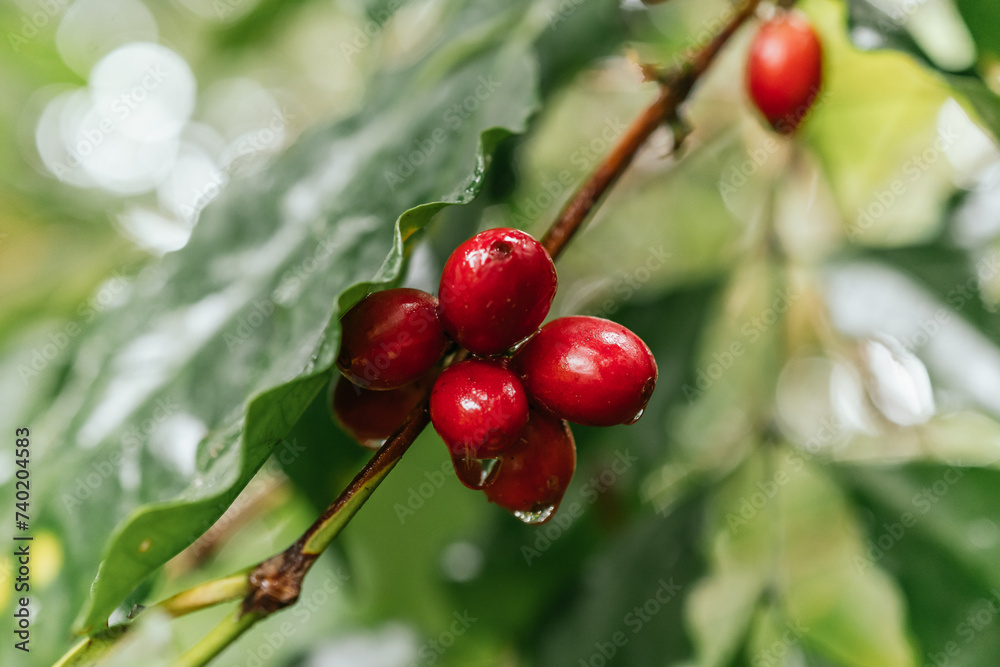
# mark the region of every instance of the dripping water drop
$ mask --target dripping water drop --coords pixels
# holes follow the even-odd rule
[[[499,458],[487,459],[478,459],[459,456],[452,459],[457,478],[467,487],[473,490],[481,490],[491,483],[500,469]]]
[[[638,411],[633,417],[626,422],[627,425],[635,424],[643,415],[646,409],[644,408]]]
[[[554,513],[556,509],[557,505],[550,505],[531,511],[515,511],[514,515],[525,524],[534,525],[538,525],[547,521]]]

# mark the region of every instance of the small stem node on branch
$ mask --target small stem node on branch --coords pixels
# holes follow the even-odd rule
[[[429,423],[429,401],[426,397],[411,413],[403,424],[383,445],[340,495],[297,541],[284,551],[262,562],[251,571],[249,577],[249,590],[242,604],[242,613],[268,615],[295,603],[299,597],[305,576],[320,555],[340,532]],[[468,355],[460,351],[451,362],[456,363]]]
[[[297,541],[284,551],[260,563],[246,574],[238,573],[224,579],[215,592],[245,594],[240,609],[225,620],[183,656],[178,664],[188,667],[204,665],[258,621],[296,602],[300,596],[305,575],[318,558],[378,486],[429,423],[428,397],[424,398],[403,424],[385,443],[338,497]],[[654,73],[644,67],[644,74],[659,82],[659,95],[628,127],[618,142],[563,208],[558,217],[540,241],[553,259],[557,258],[584,222],[594,211],[608,190],[626,170],[652,133],[662,125],[669,125],[674,133],[674,150],[682,144],[689,131],[680,114],[680,108],[726,42],[755,11],[761,0],[746,0],[724,28],[686,63],[662,73]],[[205,606],[191,590],[171,598],[175,607],[188,611]],[[461,350],[449,362],[456,363],[469,356]],[[222,600],[220,595],[210,596],[213,604]],[[84,650],[78,645],[67,658]],[[232,578],[239,578],[239,585],[233,585]]]
[[[657,76],[660,86],[659,96],[630,124],[623,135],[589,178],[562,209],[557,219],[542,238],[541,242],[555,259],[596,207],[607,190],[617,182],[651,134],[661,125],[679,117],[680,106],[685,102],[695,85],[736,30],[755,13],[760,0],[749,0],[739,8],[731,21],[709,42],[688,61]]]
[[[555,260],[588,216],[594,211],[602,197],[627,168],[651,134],[662,125],[669,124],[674,132],[676,148],[690,132],[679,114],[679,108],[726,42],[755,11],[760,0],[748,0],[726,27],[688,61],[657,78],[661,81],[658,97],[630,124],[621,138],[589,178],[566,204],[557,219],[540,241]],[[298,598],[305,575],[317,557],[330,543],[402,456],[429,421],[428,402],[426,398],[386,442],[338,498],[291,547],[257,566],[250,575],[250,590],[243,602],[243,613],[270,614],[294,603]],[[455,364],[468,356],[461,350],[449,362]]]
[[[304,556],[297,541],[292,547],[260,563],[248,576],[249,591],[242,601],[241,614],[258,613],[264,615],[268,615],[294,604],[300,596],[302,581],[316,559],[315,555]]]

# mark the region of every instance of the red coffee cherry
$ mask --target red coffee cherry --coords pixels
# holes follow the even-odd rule
[[[432,295],[416,289],[396,288],[370,294],[345,313],[341,319],[343,338],[337,364],[342,373],[356,385],[375,390],[387,390],[401,387],[419,378],[439,361],[448,344],[437,313],[437,300]]]
[[[751,45],[746,68],[746,81],[749,94],[754,103],[775,130],[784,134],[793,133],[812,105],[822,84],[822,47],[819,37],[808,21],[796,12],[780,14],[761,26]]]
[[[333,413],[340,426],[360,444],[371,449],[377,449],[405,420],[408,415],[419,402],[433,381],[434,372],[415,382],[392,390],[374,391],[357,386],[342,376],[337,379],[330,398]]]
[[[430,412],[433,425],[448,447],[452,457],[482,459],[495,457],[515,439],[527,420],[528,406],[527,395],[517,376],[500,361],[470,359],[447,368],[436,381],[430,397]]]
[[[523,521],[534,524],[544,523],[554,514],[569,484],[575,469],[576,455],[574,440],[568,424],[562,420],[538,410],[532,410],[527,423],[514,443],[504,451],[499,464],[499,469],[484,490],[488,500],[514,513]]]
[[[634,422],[640,417],[654,389],[657,376],[657,367],[652,353],[640,338],[626,328],[612,321],[593,317],[574,316],[556,319],[548,323],[515,354],[512,364],[521,377],[532,401],[560,417],[579,424],[603,426]]]
[[[514,229],[500,228],[485,231],[464,242],[450,256],[443,270],[439,291],[441,320],[446,331],[461,345],[476,354],[491,355],[503,352],[535,331],[547,314],[557,287],[556,269],[546,250],[528,234]]]

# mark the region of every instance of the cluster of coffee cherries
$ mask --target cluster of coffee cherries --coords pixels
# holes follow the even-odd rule
[[[342,316],[343,340],[337,364],[342,374],[332,393],[333,412],[343,428],[362,443],[375,448],[398,428],[431,386],[430,421],[448,448],[458,478],[469,488],[483,491],[488,499],[529,523],[544,523],[556,510],[576,467],[575,443],[567,422],[600,426],[632,423],[640,417],[655,387],[657,369],[651,350],[631,331],[609,320],[580,316],[558,318],[541,327],[557,290],[557,273],[547,250],[529,235],[515,229],[499,228],[479,233],[454,250],[443,268],[438,298],[421,290],[401,288],[371,293]],[[463,359],[442,369],[443,357]]]
[[[779,13],[762,25],[752,40],[746,68],[746,82],[749,95],[754,104],[772,127],[781,134],[793,134],[814,103],[822,84],[822,45],[816,31],[804,16],[797,12],[779,10]]]

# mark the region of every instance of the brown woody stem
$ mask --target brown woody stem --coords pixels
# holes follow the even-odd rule
[[[341,494],[300,538],[285,551],[261,563],[250,573],[250,591],[243,603],[243,613],[257,612],[268,614],[294,603],[299,596],[303,579],[308,570],[407,450],[429,421],[428,402],[426,397]],[[552,257],[556,258],[588,217],[597,207],[602,197],[628,167],[649,136],[660,126],[676,119],[679,106],[687,99],[694,86],[731,36],[755,11],[760,0],[749,0],[738,9],[729,23],[686,63],[669,71],[660,78],[660,94],[629,126],[621,138],[588,179],[563,208],[557,219],[540,241]],[[460,352],[451,363],[466,356]]]
[[[411,412],[404,423],[382,446],[340,495],[306,531],[301,537],[286,550],[260,563],[249,575],[250,591],[244,599],[242,607],[243,613],[258,612],[267,615],[292,604],[298,599],[305,575],[318,557],[330,544],[401,458],[430,421],[428,406],[429,397],[425,399]]]
[[[603,196],[626,170],[651,134],[660,126],[677,120],[679,107],[688,97],[695,84],[708,68],[726,42],[755,11],[760,0],[753,0],[740,7],[730,22],[686,63],[657,77],[661,84],[659,96],[634,119],[617,143],[589,178],[562,209],[557,219],[543,237],[541,241],[554,259],[558,256],[589,215],[595,210]]]
[[[404,423],[383,445],[340,495],[296,542],[283,551],[252,568],[247,579],[248,589],[239,612],[226,619],[183,657],[183,665],[204,665],[256,622],[296,602],[300,594],[304,577],[319,556],[330,544],[406,452],[429,422],[428,401],[426,397]],[[760,0],[749,0],[740,5],[727,25],[684,64],[655,77],[660,87],[658,96],[629,126],[621,138],[587,180],[566,204],[540,242],[555,259],[598,205],[603,197],[630,165],[651,134],[663,124],[677,125],[679,108],[728,40],[755,11]],[[449,361],[454,363],[466,357],[461,351]],[[675,148],[682,137],[675,133]]]

